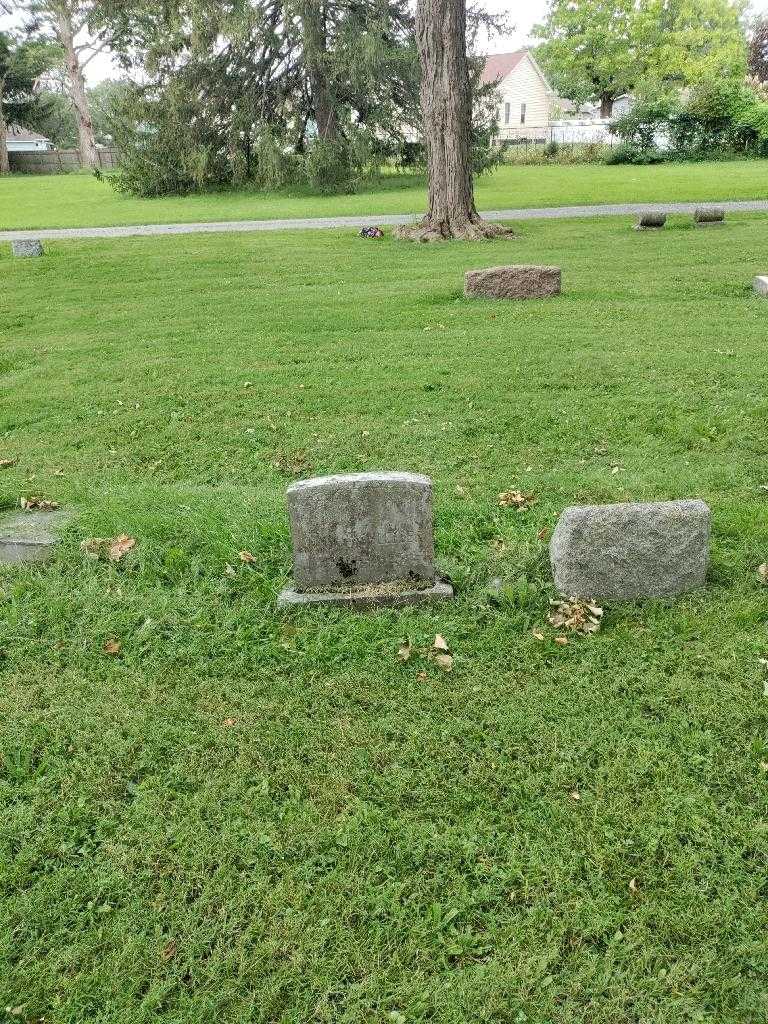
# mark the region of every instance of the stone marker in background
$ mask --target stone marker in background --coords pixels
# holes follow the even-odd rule
[[[758,275],[753,280],[753,291],[757,294],[763,296],[768,295],[768,275]]]
[[[62,527],[71,517],[71,513],[62,510],[48,511],[23,511],[0,519],[0,564],[10,564],[33,561],[43,561],[52,556],[57,542],[55,531]]]
[[[695,499],[648,503],[633,503],[565,508],[550,541],[550,556],[556,587],[563,595],[588,599],[633,599],[670,597],[704,585],[709,556],[710,510],[702,500]]]
[[[694,222],[696,226],[711,226],[725,223],[725,210],[721,207],[702,207],[696,209],[694,213]]]
[[[278,599],[278,606],[319,603],[333,603],[357,606],[400,605],[453,597],[452,586],[435,578],[431,480],[424,476],[401,472],[370,472],[314,478],[289,485],[286,492],[291,525],[294,560],[294,586],[283,590]]]
[[[659,229],[664,227],[667,219],[667,214],[660,211],[654,211],[640,214],[635,228],[636,230]]]
[[[561,294],[561,268],[550,266],[520,265],[509,265],[469,271],[465,273],[464,295],[468,298],[520,299],[548,297]]]
[[[34,239],[13,240],[11,243],[12,252],[14,256],[23,258],[34,257],[41,257],[43,254],[43,246],[41,241]]]

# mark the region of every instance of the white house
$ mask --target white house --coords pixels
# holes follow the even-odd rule
[[[529,51],[522,49],[514,52],[487,56],[482,76],[483,84],[496,83],[499,95],[499,140],[543,138],[547,137],[557,99],[544,74]]]
[[[39,134],[17,125],[13,124],[8,126],[5,137],[6,144],[8,152],[28,152],[47,151],[55,148],[50,140]]]

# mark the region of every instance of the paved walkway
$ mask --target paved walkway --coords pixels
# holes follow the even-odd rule
[[[155,235],[175,235],[197,233],[242,232],[337,228],[360,228],[366,226],[408,224],[418,219],[418,215],[347,216],[314,218],[230,221],[199,223],[153,224],[129,226],[15,230],[0,232],[0,241],[12,241],[31,237],[41,239],[95,238],[112,238]],[[710,203],[654,203],[594,205],[483,211],[483,216],[489,220],[514,221],[624,215],[633,215],[656,210],[663,210],[669,213],[692,213],[698,206],[717,205],[729,212],[768,212],[768,200]]]

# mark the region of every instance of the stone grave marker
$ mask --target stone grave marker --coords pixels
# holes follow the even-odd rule
[[[695,499],[645,503],[629,503],[565,508],[550,541],[550,557],[556,587],[562,595],[598,600],[629,600],[670,597],[704,586],[709,557],[710,510],[702,500]]]
[[[517,299],[540,298],[558,295],[561,291],[561,268],[552,266],[518,265],[508,265],[468,271],[465,274],[464,295],[468,298]]]
[[[758,275],[753,280],[753,291],[760,296],[768,296],[768,275]]]
[[[277,606],[331,603],[360,607],[393,606],[452,598],[453,587],[437,578],[434,560],[432,504],[432,483],[428,477],[404,472],[368,472],[315,478],[290,484],[286,492],[293,546],[294,566],[293,586],[282,591]]]
[[[46,511],[34,510],[15,513],[0,519],[0,564],[11,564],[34,561],[43,561],[52,556],[58,540],[56,532],[71,519],[71,513],[63,510]]]
[[[44,253],[42,242],[35,239],[12,240],[11,244],[12,254],[16,257],[22,258],[41,257]]]
[[[639,215],[637,223],[634,228],[637,230],[660,229],[664,227],[667,219],[667,214],[660,211],[644,212]]]
[[[725,218],[725,210],[721,207],[701,207],[695,209],[694,216],[694,224],[698,227],[704,227],[724,224]]]

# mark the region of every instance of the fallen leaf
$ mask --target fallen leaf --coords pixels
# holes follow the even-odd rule
[[[256,558],[250,551],[246,550],[239,551],[239,557],[242,562],[246,563],[251,564],[256,562]]]
[[[535,629],[532,634],[535,639],[539,641],[544,641],[545,637],[543,633]]]
[[[86,556],[96,560],[119,562],[128,551],[135,547],[136,543],[134,538],[124,534],[114,538],[90,538],[81,542],[80,548]]]
[[[416,678],[421,681],[426,680],[428,677],[427,671],[422,670],[417,673]]]
[[[446,672],[450,672],[453,667],[454,659],[452,655],[445,653],[436,653],[433,659],[438,668]]]
[[[399,647],[397,654],[398,659],[403,663],[407,663],[413,653],[413,649],[410,638]]]
[[[173,958],[177,952],[177,943],[171,939],[163,948],[160,955],[162,960],[167,961]]]
[[[629,889],[632,893],[636,893],[638,890],[638,883],[636,878],[632,878],[629,883]]]
[[[536,500],[534,495],[515,490],[511,490],[503,492],[498,495],[498,504],[502,507],[513,507],[519,510],[523,510],[527,508]]]
[[[115,656],[119,654],[121,650],[121,642],[113,639],[105,642],[103,648],[104,653],[113,656]]]
[[[116,537],[109,542],[108,557],[110,561],[117,562],[121,560],[127,552],[133,549],[136,544],[136,539],[128,535],[123,534]]]
[[[226,563],[224,572],[226,576],[233,577],[237,577],[237,571],[230,563]]]
[[[545,528],[538,531],[537,536],[537,540],[544,542],[549,538],[550,533],[549,529]]]
[[[768,772],[768,762],[764,761],[760,761],[760,767],[763,772]]]
[[[16,465],[18,460],[15,458],[11,459],[0,459],[0,469],[10,468]]]
[[[29,498],[21,497],[20,502],[21,508],[26,511],[38,510],[41,511],[52,511],[60,508],[59,502],[51,500],[45,499],[39,496],[34,496]]]
[[[433,645],[433,649],[438,651],[449,652],[450,650],[449,646],[445,638],[438,634],[435,637]]]
[[[549,624],[556,628],[564,628],[574,633],[585,635],[596,633],[600,628],[603,615],[603,609],[592,602],[573,600],[550,601],[550,611],[548,618]]]
[[[237,720],[232,717],[228,717],[223,720],[222,725],[226,727],[232,727],[236,724]]]
[[[757,570],[757,574],[760,580],[764,584],[768,584],[768,563],[764,563],[759,566]]]
[[[455,487],[455,492],[457,495],[462,497],[466,495],[466,490],[462,485],[458,484]]]
[[[562,646],[567,645],[569,641],[567,637],[561,635],[554,638],[554,642]]]
[[[63,469],[58,469],[54,470],[53,475],[57,477],[63,477],[65,474]]]
[[[581,799],[581,795],[577,789],[573,789],[569,794],[570,798],[575,801],[579,801]]]

